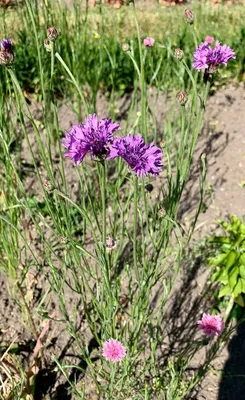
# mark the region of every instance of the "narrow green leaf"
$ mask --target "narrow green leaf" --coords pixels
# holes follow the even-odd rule
[[[241,278],[238,278],[237,283],[234,288],[233,290],[233,294],[236,299],[241,293],[242,291],[242,282]]]
[[[233,268],[232,269],[228,276],[229,284],[229,285],[232,291],[237,283],[239,272],[239,267],[237,266]]]

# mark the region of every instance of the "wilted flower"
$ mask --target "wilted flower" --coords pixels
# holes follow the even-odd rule
[[[205,38],[205,42],[209,43],[213,43],[214,41],[214,37],[210,36],[208,36]]]
[[[109,252],[110,252],[117,247],[117,241],[113,238],[111,236],[107,236],[106,241],[106,251]]]
[[[108,159],[113,159],[120,156],[126,161],[133,172],[135,172],[138,177],[144,176],[148,174],[157,175],[161,172],[162,168],[162,152],[159,147],[155,146],[153,142],[149,145],[144,142],[144,140],[140,134],[138,134],[135,136],[129,134],[123,137],[116,137],[112,144],[110,148],[110,153]]]
[[[121,342],[111,338],[104,343],[103,348],[103,352],[102,354],[106,359],[108,361],[118,362],[122,360],[126,355],[126,349]]]
[[[9,39],[2,39],[1,44],[1,49],[2,51],[11,52],[13,51],[13,44],[11,40]]]
[[[154,45],[155,41],[155,39],[151,37],[146,37],[144,40],[144,46],[147,47],[152,47]]]
[[[182,60],[184,57],[184,53],[180,48],[176,48],[174,52],[175,59],[176,57],[178,60]]]
[[[213,315],[204,313],[202,319],[197,322],[198,326],[203,332],[206,336],[218,336],[223,332],[224,328],[224,323],[220,316]]]
[[[184,91],[180,91],[176,96],[177,99],[179,103],[183,106],[187,103],[188,99],[188,94]]]
[[[202,69],[206,69],[207,73],[211,73],[215,72],[220,64],[227,65],[227,62],[231,59],[236,59],[235,54],[233,50],[229,46],[225,45],[221,45],[217,40],[214,49],[207,42],[201,43],[194,53],[194,60],[193,67],[199,71]]]
[[[191,10],[187,9],[186,9],[184,13],[184,17],[186,22],[190,24],[193,24],[194,20],[195,19],[194,14]]]
[[[13,52],[3,51],[4,50],[0,51],[0,65],[9,66],[13,64],[14,60],[14,56]]]
[[[47,29],[47,37],[51,42],[56,40],[58,38],[59,34],[58,30],[54,27],[50,27],[48,28]]]
[[[122,49],[125,53],[126,52],[129,50],[129,44],[127,43],[123,43],[122,45]]]
[[[100,122],[95,114],[85,119],[85,124],[73,125],[70,131],[66,133],[66,137],[62,141],[62,145],[69,150],[63,155],[66,157],[70,157],[73,159],[74,165],[76,165],[82,162],[86,154],[90,153],[93,158],[97,157],[101,159],[106,157],[109,153],[109,144],[111,144],[113,140],[113,133],[119,129],[119,125],[113,122],[109,119],[102,119]]]

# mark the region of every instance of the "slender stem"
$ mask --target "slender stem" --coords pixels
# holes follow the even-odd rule
[[[102,210],[102,239],[103,245],[105,248],[106,238],[106,165],[104,161],[101,163],[102,167],[101,186],[101,192]]]
[[[136,175],[135,174],[134,181],[134,215],[133,234],[133,251],[134,267],[137,281],[139,282],[139,274],[137,262],[137,232],[138,212],[138,179]]]
[[[139,51],[140,61],[140,76],[141,96],[141,128],[142,132],[141,132],[145,140],[147,141],[148,137],[146,126],[146,104],[145,83],[145,79],[144,66],[145,64],[142,49],[140,30],[139,26],[135,9],[135,5],[131,2],[131,6],[135,22],[137,33]]]
[[[59,54],[56,51],[55,56],[60,62],[70,77],[80,96],[84,107],[85,113],[87,115],[89,114],[88,107],[84,96],[81,89],[78,84],[74,76],[70,70],[65,62]]]
[[[50,88],[51,90],[53,86],[53,82],[54,68],[54,42],[51,42],[51,69],[50,84]]]

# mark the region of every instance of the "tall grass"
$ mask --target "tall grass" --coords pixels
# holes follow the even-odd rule
[[[77,2],[69,9],[60,4],[55,8],[46,0],[37,9],[31,1],[26,0],[23,8],[18,10],[20,25],[14,34],[16,59],[13,68],[1,69],[1,149],[1,193],[0,236],[1,268],[9,279],[11,290],[25,316],[27,325],[38,344],[41,334],[39,325],[41,320],[51,318],[57,326],[62,322],[73,340],[76,353],[82,361],[82,366],[63,363],[55,354],[54,361],[67,380],[76,398],[87,398],[89,390],[94,390],[101,399],[158,399],[174,400],[189,397],[206,372],[211,360],[228,336],[228,327],[222,337],[211,343],[206,361],[191,378],[185,374],[193,355],[206,343],[203,339],[189,343],[180,357],[161,360],[162,343],[167,331],[166,320],[169,297],[179,272],[183,258],[183,250],[190,242],[201,208],[206,175],[205,156],[200,159],[200,200],[189,231],[184,232],[178,219],[178,209],[189,174],[196,143],[200,132],[210,85],[203,84],[202,76],[191,69],[191,55],[198,37],[203,37],[208,19],[211,28],[207,33],[218,37],[220,19],[226,21],[228,16],[199,5],[200,31],[182,23],[182,10],[171,11],[158,8],[156,18],[174,24],[170,36],[157,35],[154,49],[145,49],[142,45],[142,36],[154,29],[150,15],[146,14],[146,25],[141,25],[141,10],[135,10],[133,5],[118,12],[100,6],[97,10],[80,9]],[[64,134],[59,126],[58,109],[60,96],[70,96],[81,120],[96,110],[97,93],[102,89],[110,92],[109,109],[105,112],[112,117],[117,93],[133,90],[132,103],[126,115],[127,132],[134,134],[140,131],[147,143],[153,140],[163,149],[164,171],[160,177],[136,178],[122,160],[108,161],[86,160],[75,169],[79,191],[77,197],[69,186],[70,160],[64,160],[61,139]],[[188,102],[184,107],[172,98],[163,130],[159,130],[149,104],[148,84],[167,91],[173,88],[189,90]],[[127,357],[119,364],[108,363],[101,355],[103,343],[110,338],[119,339],[127,348]],[[45,284],[40,303],[33,309],[27,299],[28,275],[33,270],[38,271]],[[35,195],[28,193],[21,149],[24,141],[27,145],[28,155],[31,159],[31,171],[37,186]],[[49,53],[42,44],[46,36],[46,26],[53,25],[62,32]],[[27,91],[34,92],[41,105],[41,120],[36,120],[30,106]],[[85,386],[70,379],[69,374],[72,368],[85,374]],[[185,62],[180,62],[172,57],[175,44],[185,51]],[[31,223],[35,231],[42,250],[37,250],[29,235],[28,227]],[[55,299],[59,309],[56,316],[50,316],[50,298]],[[4,36],[10,36],[8,26],[11,15],[3,14]],[[68,289],[72,294],[74,302],[72,310],[65,299]],[[117,241],[116,247],[108,251],[107,236]],[[129,50],[125,54],[121,49],[121,43],[128,38]],[[45,352],[44,348],[35,374],[45,363]],[[29,388],[25,377],[19,396]],[[84,330],[76,328],[81,312]],[[244,65],[242,61],[232,76],[240,74]],[[237,39],[237,50],[245,38]],[[236,14],[231,17],[240,21],[241,15]],[[232,71],[228,69],[221,73],[221,77]],[[213,25],[211,21],[219,21],[219,27]],[[33,396],[34,383],[29,392]],[[235,38],[231,29],[230,37]]]

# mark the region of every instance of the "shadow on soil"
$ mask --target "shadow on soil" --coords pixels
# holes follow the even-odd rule
[[[218,400],[244,400],[245,396],[245,361],[244,363],[245,355],[245,323],[238,326],[236,335],[232,338],[228,346],[229,353],[229,357],[224,367],[224,371],[223,376],[220,383],[219,391]]]

